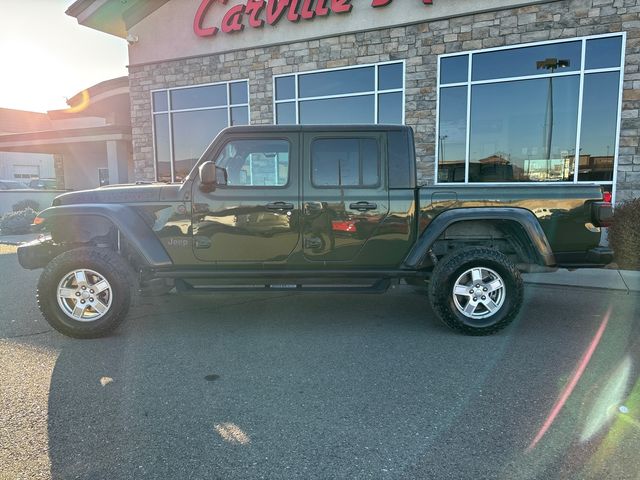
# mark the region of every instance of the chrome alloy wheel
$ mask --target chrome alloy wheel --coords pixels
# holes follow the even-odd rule
[[[496,313],[502,306],[505,300],[506,294],[506,289],[505,284],[502,278],[498,273],[491,269],[483,267],[476,267],[467,270],[458,277],[453,287],[453,297],[455,305],[459,312],[471,319],[484,319],[489,317]]]
[[[108,312],[112,302],[112,288],[108,281],[101,275],[93,270],[81,269],[69,273],[59,282],[56,295],[59,306],[66,315],[76,321],[87,322],[98,320]]]

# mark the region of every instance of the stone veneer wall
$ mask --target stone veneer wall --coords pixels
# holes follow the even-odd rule
[[[405,123],[415,129],[419,181],[426,185],[434,181],[437,58],[440,54],[540,41],[623,31],[627,32],[626,56],[618,173],[618,200],[640,196],[640,117],[640,0],[562,0],[553,2],[411,25],[253,49],[130,67],[134,169],[136,179],[154,179],[150,90],[249,78],[251,124],[269,124],[273,122],[273,75],[396,60],[406,60]]]

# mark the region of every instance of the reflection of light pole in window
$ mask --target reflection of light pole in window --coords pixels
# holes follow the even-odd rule
[[[443,161],[439,163],[443,163],[446,159],[445,152],[445,141],[448,137],[448,135],[441,135],[439,138],[440,142],[439,153],[440,159]]]
[[[545,155],[547,162],[547,179],[549,178],[551,151],[553,128],[553,77],[550,75],[548,85],[548,90],[545,126],[545,131],[546,147]],[[566,59],[548,58],[544,60],[536,62],[536,68],[548,70],[552,73],[559,68],[564,68],[570,66],[570,61]]]

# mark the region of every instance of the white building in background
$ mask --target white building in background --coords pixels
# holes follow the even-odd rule
[[[51,154],[16,152],[0,152],[0,179],[14,179],[20,181],[28,181],[34,178],[55,178],[54,158]],[[0,108],[0,135],[11,134],[29,131],[40,131],[50,129],[52,124],[46,114],[42,113]]]
[[[54,160],[53,155],[47,154],[12,152],[0,152],[0,179],[13,179],[27,183],[30,179],[39,178],[55,178]]]
[[[42,113],[0,108],[0,178],[28,180],[32,178],[55,178],[59,189],[69,189],[76,190],[94,188],[108,184],[127,183],[134,168],[131,159],[131,138],[129,84],[127,76],[104,81],[76,94],[67,101],[69,108],[64,110],[54,110]]]

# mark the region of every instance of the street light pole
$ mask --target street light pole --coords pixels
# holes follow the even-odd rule
[[[551,159],[551,151],[553,131],[553,123],[554,119],[553,108],[553,77],[549,76],[546,114],[547,118],[545,120],[545,138],[546,142],[545,149],[545,155],[547,162],[547,179],[548,179],[550,172],[549,160]],[[558,68],[568,67],[571,62],[567,59],[548,58],[544,60],[536,62],[536,68],[548,70],[551,74]]]

